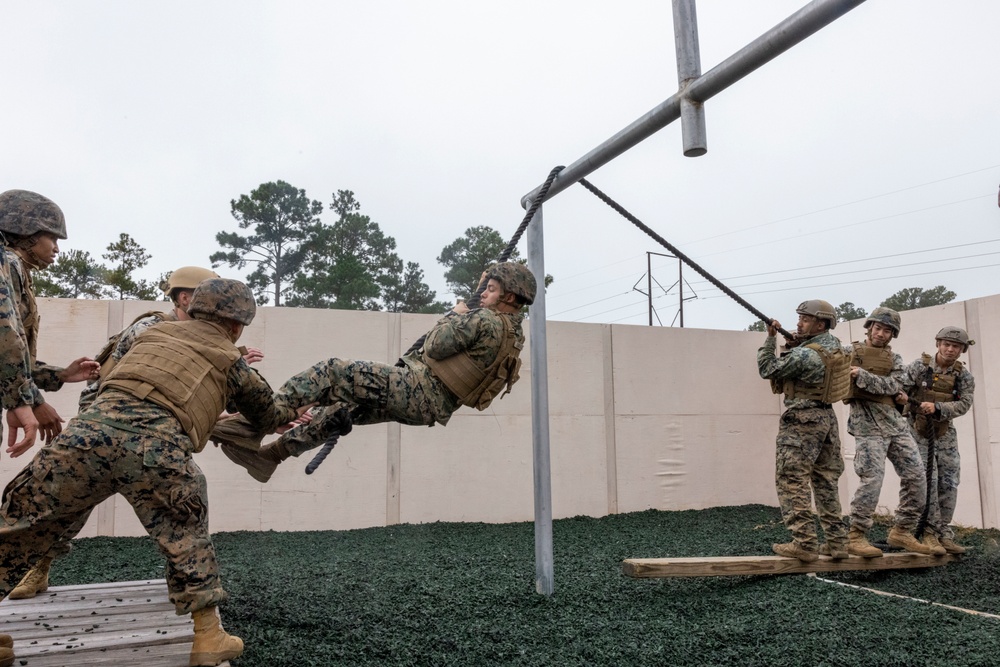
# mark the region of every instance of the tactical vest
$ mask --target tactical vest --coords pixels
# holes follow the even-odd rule
[[[824,378],[822,384],[808,384],[796,379],[787,379],[783,381],[772,381],[772,388],[775,393],[783,393],[787,399],[798,399],[813,400],[829,404],[842,400],[847,397],[851,383],[849,358],[844,353],[842,348],[838,346],[836,350],[830,351],[815,343],[811,343],[803,346],[817,352],[820,356],[825,368]]]
[[[957,386],[957,377],[965,369],[961,361],[956,361],[953,366],[955,372],[943,374],[933,373],[933,360],[930,354],[922,353],[921,360],[926,369],[919,379],[920,383],[914,398],[920,402],[952,402],[960,399],[960,392]],[[916,414],[914,420],[914,427],[918,433],[926,433],[928,422],[928,416],[921,414]],[[933,421],[936,436],[943,436],[951,425],[951,419]]]
[[[100,381],[103,381],[114,368],[118,362],[113,358],[112,353],[126,330],[141,320],[146,318],[153,317],[157,318],[157,323],[168,321],[177,321],[177,317],[173,311],[166,312],[156,311],[149,311],[138,316],[124,329],[108,339],[108,341],[95,358],[100,365]]]
[[[142,400],[147,400],[168,409],[179,421],[198,453],[204,448],[211,430],[226,403],[228,371],[240,357],[240,352],[220,325],[209,322],[195,321],[161,323],[145,331],[102,384],[101,391],[111,387],[123,390]]]
[[[510,392],[512,386],[519,378],[519,370],[521,366],[520,353],[524,343],[517,341],[510,315],[498,314],[503,322],[504,330],[503,338],[495,360],[488,368],[482,369],[466,351],[439,360],[430,358],[425,352],[422,356],[422,360],[431,370],[458,399],[460,404],[482,410],[489,406],[494,398],[499,394],[501,398]]]
[[[892,369],[894,356],[889,346],[879,348],[856,341],[853,345],[853,351],[849,362],[849,366],[857,366],[875,375],[883,377],[888,376]],[[850,383],[848,397],[843,401],[849,404],[855,400],[863,400],[893,405],[895,402],[893,396],[873,394],[857,387],[853,379]]]

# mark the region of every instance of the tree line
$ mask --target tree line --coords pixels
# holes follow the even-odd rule
[[[929,289],[925,289],[917,287],[902,289],[882,301],[878,306],[890,308],[899,312],[949,303],[957,297],[956,293],[940,285]],[[870,314],[866,309],[851,302],[845,302],[834,308],[839,322],[865,318]],[[747,331],[766,331],[766,324],[761,321],[757,321],[748,326]]]
[[[207,257],[213,269],[223,265],[249,271],[244,278],[261,305],[425,313],[444,313],[452,303],[437,300],[435,292],[424,281],[424,272],[417,262],[405,261],[399,256],[395,239],[384,233],[376,222],[362,212],[360,203],[351,190],[336,190],[327,209],[334,219],[328,223],[323,221],[324,203],[309,198],[305,191],[280,180],[265,183],[229,203],[239,231],[219,231],[215,238],[221,249]],[[152,256],[125,232],[101,255],[108,263],[101,263],[86,251],[72,250],[60,253],[54,265],[36,275],[35,284],[38,295],[67,298],[155,299],[164,297],[155,284],[132,276],[148,264]],[[444,247],[436,260],[446,268],[444,276],[449,289],[458,297],[468,299],[477,287],[482,271],[498,258],[507,245],[499,232],[485,225],[467,228],[463,235]],[[523,261],[515,248],[510,261]],[[552,282],[552,276],[546,276],[546,286]]]

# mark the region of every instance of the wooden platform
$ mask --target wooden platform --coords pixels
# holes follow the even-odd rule
[[[958,561],[959,557],[951,555],[930,556],[907,552],[885,553],[882,557],[868,559],[852,556],[846,559],[835,561],[826,556],[820,556],[816,562],[804,563],[797,559],[775,556],[627,559],[623,562],[622,569],[626,576],[637,578],[729,576],[795,574],[861,570],[880,570],[935,567]]]
[[[15,665],[26,667],[112,666],[117,667],[187,667],[193,636],[193,625],[190,615],[178,616],[168,599],[165,580],[110,583],[81,586],[54,587],[32,599],[0,601],[0,632],[14,637]]]

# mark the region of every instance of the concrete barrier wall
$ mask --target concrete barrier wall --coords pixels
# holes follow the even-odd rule
[[[753,503],[777,505],[774,487],[774,439],[782,404],[756,372],[755,355],[764,333],[549,322],[549,375],[553,514],[556,518],[654,509],[692,509]],[[306,456],[282,464],[268,485],[258,484],[211,445],[195,457],[209,481],[213,531],[341,529],[434,521],[513,522],[533,519],[530,364],[526,350],[521,381],[514,392],[482,413],[463,407],[446,427],[410,427],[393,424],[359,427],[345,437],[314,475],[304,475]],[[956,522],[974,526],[998,526],[995,491],[1000,478],[991,461],[1000,443],[1000,390],[990,390],[1000,376],[1000,355],[990,333],[1000,330],[1000,296],[903,313],[903,335],[892,345],[908,362],[934,349],[934,334],[945,324],[963,325],[979,343],[963,358],[977,378],[975,409],[957,422],[963,471]],[[263,307],[240,343],[264,349],[266,357],[257,367],[276,389],[288,376],[330,356],[391,362],[434,323],[435,316]],[[165,303],[41,299],[42,325],[39,358],[58,365],[98,351],[106,339],[146,310],[166,308]],[[81,535],[141,535],[144,531],[127,503],[118,496],[99,505]],[[838,405],[847,471],[840,483],[845,514],[858,480],[853,471],[854,441],[846,432],[846,408]],[[46,397],[66,419],[75,414],[80,385],[71,385]],[[887,511],[895,507],[899,479],[889,471],[880,502]],[[841,323],[834,332],[844,343],[863,338],[862,322]],[[6,484],[28,460],[0,458],[0,483]]]

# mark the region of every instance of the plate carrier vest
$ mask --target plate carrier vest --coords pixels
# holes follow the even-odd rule
[[[226,404],[228,371],[242,355],[220,325],[205,321],[194,320],[182,322],[164,322],[145,331],[102,384],[100,392],[110,387],[125,391],[142,400],[147,400],[167,409],[176,417],[193,444],[195,453],[205,448],[210,432]]]
[[[504,325],[503,339],[494,362],[484,370],[465,351],[439,360],[433,359],[423,353],[421,359],[430,368],[432,372],[457,398],[460,404],[482,411],[491,404],[492,400],[499,395],[501,398],[511,391],[512,386],[519,378],[519,370],[521,366],[520,353],[524,343],[517,340],[510,316],[504,313],[497,313]]]

